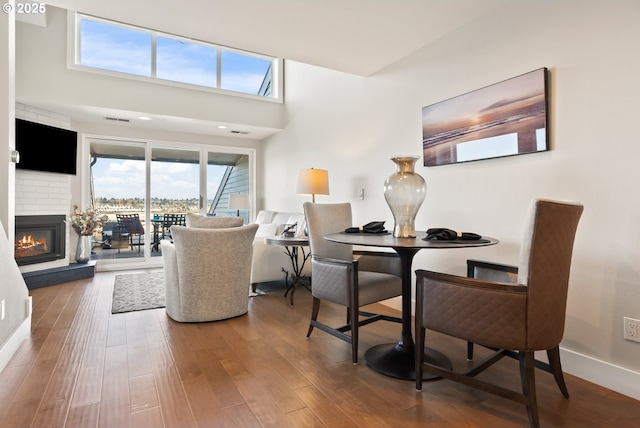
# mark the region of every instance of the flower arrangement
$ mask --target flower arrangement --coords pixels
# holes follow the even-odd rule
[[[73,205],[73,211],[71,215],[71,225],[74,230],[80,235],[87,236],[92,235],[96,229],[98,227],[102,224],[102,220],[98,218],[95,212],[89,209],[83,211],[79,209],[78,205]]]

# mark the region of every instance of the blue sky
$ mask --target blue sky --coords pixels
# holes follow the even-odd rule
[[[150,32],[127,27],[118,27],[84,18],[81,22],[81,36],[80,61],[81,65],[144,76],[151,76],[151,52],[152,38]],[[217,51],[215,47],[185,40],[158,35],[156,42],[156,76],[163,79],[211,87],[216,87],[216,69]],[[270,64],[269,60],[245,55],[230,51],[222,51],[221,70],[221,88],[230,90],[253,94],[257,94]]]
[[[94,188],[96,197],[117,198],[145,198],[145,182],[144,161],[138,160],[123,160],[99,158],[92,168],[94,179]],[[199,173],[197,164],[185,163],[151,162],[151,197],[178,199],[199,198]],[[209,165],[207,170],[208,174],[207,186],[208,194],[207,198],[211,199],[215,193],[221,181],[225,167]]]

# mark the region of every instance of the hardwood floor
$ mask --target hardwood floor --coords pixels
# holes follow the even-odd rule
[[[416,392],[413,382],[396,380],[374,373],[363,361],[364,351],[371,345],[398,340],[399,324],[380,322],[361,328],[360,365],[350,364],[350,345],[316,329],[309,340],[305,338],[311,309],[311,294],[305,289],[297,290],[293,308],[283,296],[283,284],[270,283],[258,288],[266,294],[251,298],[248,315],[213,323],[181,324],[168,319],[163,308],[113,315],[110,309],[115,272],[102,272],[92,278],[33,290],[32,333],[0,375],[0,427],[364,427],[528,427],[528,422],[524,406],[443,380],[425,382],[422,392]],[[571,399],[563,398],[549,373],[537,371],[538,400],[542,427],[640,427],[640,402],[566,374]],[[429,344],[451,357],[456,370],[466,365],[466,346],[463,342],[428,332]],[[506,379],[503,385],[520,388],[516,361],[502,361],[481,376]],[[343,320],[344,309],[323,304],[319,317]],[[375,308],[394,315],[393,310],[377,304]]]

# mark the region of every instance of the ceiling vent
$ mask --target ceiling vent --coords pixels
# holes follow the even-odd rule
[[[128,119],[112,117],[105,117],[106,120],[121,122],[125,122],[128,123],[131,121]]]
[[[246,131],[231,130],[230,133],[234,134],[238,134],[247,135],[250,133]]]

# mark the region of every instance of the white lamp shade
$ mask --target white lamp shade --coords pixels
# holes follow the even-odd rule
[[[301,169],[298,171],[297,188],[296,193],[299,195],[329,195],[329,190],[328,171],[323,169],[316,169],[312,168],[310,169]]]
[[[250,208],[249,201],[249,194],[230,194],[229,199],[228,208],[231,209],[242,210]]]

